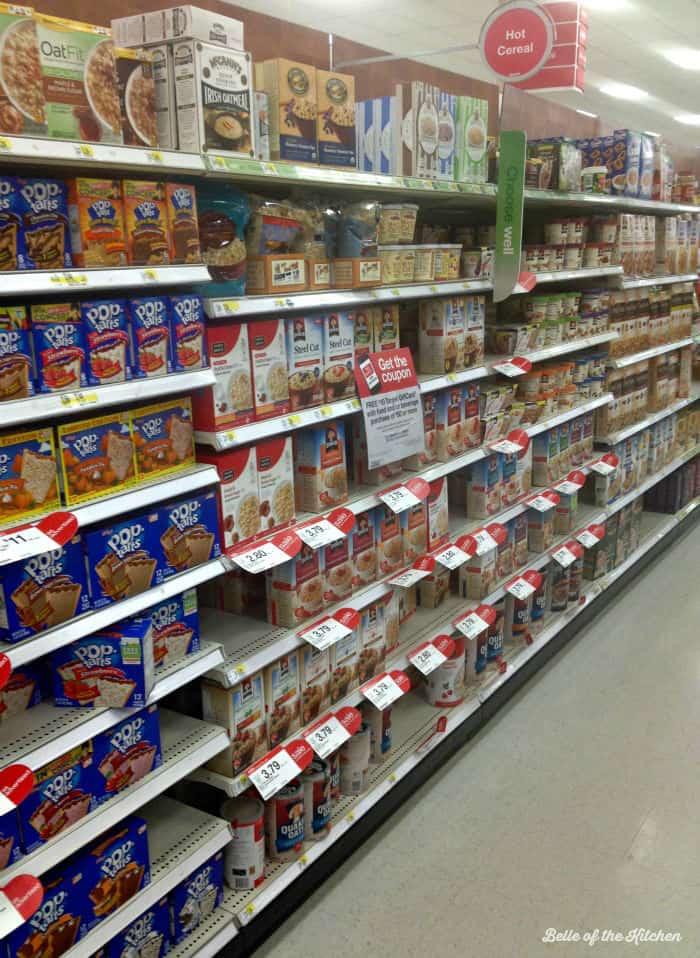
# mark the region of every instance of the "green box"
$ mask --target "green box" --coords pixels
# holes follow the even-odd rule
[[[456,133],[454,175],[455,180],[461,182],[486,182],[488,177],[487,131],[488,127],[488,101],[473,97],[459,96],[456,99]]]

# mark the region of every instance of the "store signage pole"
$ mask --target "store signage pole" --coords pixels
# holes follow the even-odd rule
[[[523,221],[526,147],[526,135],[524,131],[501,132],[498,181],[493,301],[499,303],[511,295],[517,284],[520,268]]]

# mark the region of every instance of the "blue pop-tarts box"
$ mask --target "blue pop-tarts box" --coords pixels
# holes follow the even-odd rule
[[[19,806],[20,824],[24,850],[28,854],[52,839],[61,832],[83,818],[97,807],[92,743],[87,741],[38,769],[34,773],[34,785],[32,791]]]
[[[27,710],[37,705],[50,694],[50,679],[49,670],[42,661],[25,665],[15,669],[0,694],[0,718],[4,721],[20,716]]]
[[[189,589],[154,606],[145,614],[150,615],[153,631],[154,662],[156,669],[171,663],[199,650],[200,646],[198,605],[196,589]]]
[[[134,378],[151,378],[172,372],[172,349],[168,311],[168,298],[164,296],[134,298],[127,302],[130,319]]]
[[[20,182],[18,178],[10,176],[1,176],[0,181],[0,230],[5,235],[14,235],[16,241],[7,244],[0,248],[0,271],[18,270],[18,256],[21,246],[22,224],[22,203],[20,193]]]
[[[171,923],[171,939],[177,945],[194,930],[215,910],[220,906],[223,900],[223,852],[218,852],[203,865],[174,888],[170,895]]]
[[[174,500],[163,505],[160,510],[161,522],[160,549],[159,564],[163,571],[163,579],[167,579],[184,570],[195,566],[221,555],[218,532],[218,511],[216,490],[209,490],[191,498]]]
[[[99,734],[93,740],[94,766],[97,780],[100,784],[97,800],[100,805],[122,790],[161,766],[162,762],[159,716],[157,705],[151,705]]]
[[[164,897],[141,915],[110,941],[108,954],[109,958],[163,958],[171,951],[170,939],[168,898]]]
[[[51,656],[53,679],[54,704],[59,707],[81,706],[85,708],[144,708],[154,684],[152,630],[150,618],[133,617],[116,624],[108,629],[71,643],[53,652]]]
[[[83,921],[87,930],[91,930],[150,883],[150,863],[146,822],[134,815],[123,821],[110,832],[103,836],[75,857],[75,865],[82,874],[84,899],[83,904]]]
[[[127,381],[132,378],[132,360],[126,299],[84,301],[80,303],[80,313],[83,326],[87,357],[87,377],[89,385],[100,385],[110,383]]]
[[[160,509],[149,513],[139,513],[113,524],[88,530],[82,535],[89,578],[90,591],[93,608],[98,609],[117,601],[140,593],[163,582],[166,578],[162,565],[162,551],[160,537],[163,526]]]
[[[202,297],[197,292],[167,296],[172,354],[173,371],[183,371],[204,368],[207,364],[204,309]]]
[[[2,384],[0,399],[5,400],[28,398],[34,394],[35,369],[32,333],[30,327],[27,308],[23,306],[0,306],[0,380]],[[2,194],[0,193],[0,233],[3,228]],[[2,270],[3,252],[0,248],[0,270]],[[3,185],[0,178],[0,191]]]
[[[67,185],[61,180],[37,178],[21,178],[17,181],[19,189],[18,210],[21,218],[22,228],[19,238],[18,253],[18,269],[59,269],[70,268],[72,264]],[[51,243],[44,242],[48,233],[51,237]]]
[[[61,547],[3,567],[0,579],[0,602],[4,607],[4,615],[0,615],[0,639],[15,642],[55,626],[89,610],[91,605],[80,535],[78,535]]]
[[[82,912],[83,906],[84,886],[81,871],[72,862],[55,868],[41,876],[44,895],[41,906],[28,920],[7,937],[7,955],[11,958],[24,958],[28,956],[62,955],[87,934]]]
[[[18,861],[23,856],[20,834],[18,814],[17,809],[0,816],[0,872]]]

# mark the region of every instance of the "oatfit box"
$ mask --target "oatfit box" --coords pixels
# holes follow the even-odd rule
[[[22,715],[27,709],[32,708],[41,702],[45,691],[47,675],[46,670],[41,667],[35,669],[31,665],[15,670],[0,693],[0,722],[10,720],[16,716]]]
[[[199,496],[188,499],[181,499],[163,505],[160,510],[160,546],[159,567],[165,580],[184,570],[201,564],[219,556],[221,552],[218,535],[218,516],[216,491],[203,491]]]
[[[0,271],[12,271],[18,269],[18,261],[22,239],[22,223],[20,189],[20,182],[18,178],[3,176],[0,180],[0,240]],[[1,12],[0,14],[0,29],[1,27]]]
[[[195,423],[198,430],[207,431],[225,430],[251,422],[254,417],[254,407],[247,325],[243,322],[223,325],[209,324],[205,326],[208,359],[216,380],[213,387],[203,387],[194,391],[192,395]]]
[[[223,852],[219,851],[202,866],[177,885],[170,894],[171,922],[171,938],[176,945],[182,941],[214,912],[223,902]]]
[[[83,919],[89,931],[150,883],[150,864],[146,822],[132,815],[109,833],[103,836],[76,857],[74,866],[81,871],[85,897],[83,905]]]
[[[20,837],[18,814],[16,810],[0,816],[0,872],[7,867],[12,865],[21,858],[23,854]]]
[[[97,800],[99,806],[122,790],[161,766],[162,762],[158,706],[151,705],[101,733],[93,739],[93,762],[97,783]]]
[[[138,594],[164,581],[163,571],[158,564],[162,551],[160,540],[162,522],[158,510],[151,513],[139,513],[117,523],[88,530],[83,536],[93,608],[98,609],[117,601]]]
[[[7,953],[10,958],[21,958],[25,956],[62,955],[89,931],[82,918],[84,891],[81,870],[73,863],[60,870],[54,869],[41,876],[44,894],[41,906],[30,919],[7,937]]]
[[[117,624],[108,631],[99,632],[70,644],[52,653],[51,659],[55,705],[59,707],[80,706],[84,708],[143,708],[154,685],[154,672],[151,618],[135,618]]]
[[[109,958],[163,958],[171,951],[170,939],[168,898],[164,897],[149,909],[144,912],[109,942]]]
[[[197,595],[197,589],[190,589],[160,603],[149,610],[153,631],[154,663],[156,668],[167,665],[199,650],[199,621]]]

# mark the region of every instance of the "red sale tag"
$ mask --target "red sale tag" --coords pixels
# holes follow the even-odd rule
[[[456,546],[464,552],[470,557],[476,554],[479,546],[477,539],[472,534],[467,534],[460,537],[456,540]]]
[[[6,686],[12,674],[12,669],[10,660],[6,654],[0,652],[0,690]]]
[[[344,507],[340,507],[328,514],[326,518],[331,523],[340,531],[343,536],[347,536],[354,528],[356,520],[354,513]]]
[[[430,492],[430,484],[425,480],[419,477],[415,477],[408,480],[405,484],[408,489],[420,500],[426,500]]]
[[[497,546],[503,545],[506,542],[508,533],[506,527],[500,523],[495,522],[490,524],[486,527],[486,531],[492,538]]]
[[[34,915],[43,902],[44,890],[40,881],[34,876],[25,874],[17,876],[0,889],[0,940],[8,935]]]
[[[615,470],[619,464],[619,458],[613,453],[609,453],[602,456],[601,459],[591,464],[590,469],[602,475],[608,475],[615,471]]]
[[[14,764],[0,770],[0,816],[12,811],[31,793],[34,783],[34,775],[31,769],[21,764]]]
[[[511,378],[522,375],[532,370],[532,363],[527,359],[523,357],[514,357],[513,359],[493,364],[492,365],[492,370],[507,376]]]
[[[560,496],[555,492],[551,490],[547,490],[542,493],[526,501],[527,506],[541,512],[548,511],[560,503]]]
[[[312,724],[304,734],[304,738],[318,756],[323,759],[336,751],[360,728],[362,721],[362,716],[358,709],[346,705],[335,714],[329,713]]]
[[[17,527],[0,534],[0,565],[22,561],[45,552],[51,551],[62,546],[74,536],[78,528],[78,519],[72,512],[56,512],[42,519],[38,522]]]
[[[352,736],[359,730],[362,723],[362,715],[357,708],[350,706],[344,706],[336,711],[335,715],[338,720],[349,733]]]
[[[590,548],[594,546],[604,538],[605,534],[605,526],[598,524],[592,524],[592,525],[576,534],[576,539],[586,548]]]
[[[300,550],[302,546],[302,540],[291,530],[280,534],[267,541],[250,546],[239,552],[230,554],[231,559],[245,571],[252,573],[260,573],[283,563],[294,557]]]
[[[422,644],[407,654],[408,661],[413,665],[424,675],[430,674],[451,656],[455,648],[455,642],[447,635],[440,635]]]
[[[247,770],[248,777],[264,800],[268,799],[301,773],[310,763],[313,758],[313,751],[310,745],[302,739],[297,739],[285,746],[279,746],[271,751]]]
[[[404,673],[398,670],[393,670],[388,673],[384,673],[360,687],[360,693],[377,708],[382,711],[407,692],[410,688],[410,681]]]
[[[351,630],[357,629],[360,619],[360,615],[356,609],[349,607],[344,607],[333,613],[333,618],[342,624],[346,626]]]

